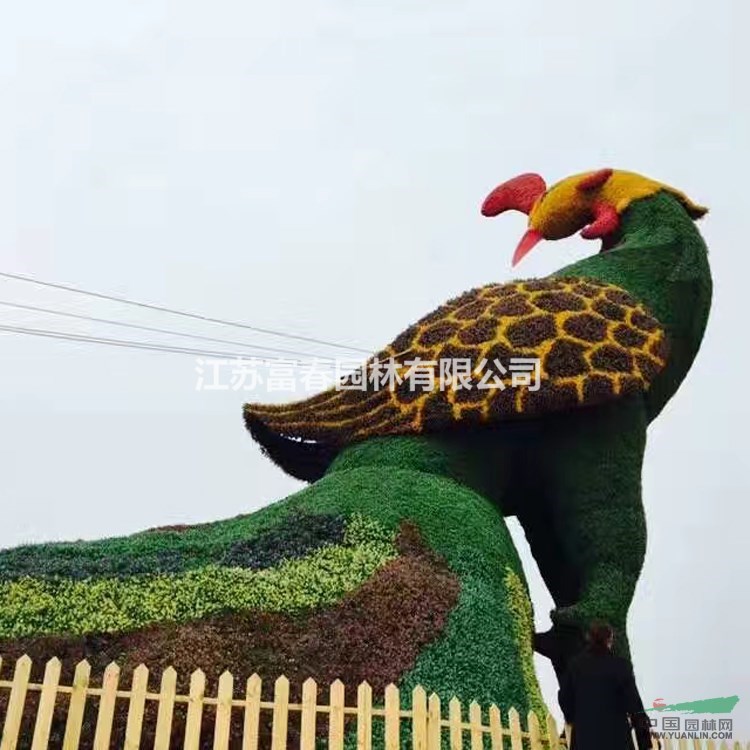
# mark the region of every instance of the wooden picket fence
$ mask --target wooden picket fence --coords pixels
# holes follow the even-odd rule
[[[513,707],[507,711],[505,724],[498,706],[490,705],[485,713],[477,702],[471,702],[466,713],[459,700],[452,698],[445,714],[439,697],[417,686],[411,694],[410,708],[403,708],[399,688],[389,684],[379,705],[374,702],[371,687],[365,682],[358,686],[356,706],[345,706],[345,685],[338,680],[329,685],[328,703],[320,703],[318,685],[310,678],[303,683],[300,703],[290,702],[290,682],[283,675],[274,682],[273,701],[261,700],[262,680],[256,673],[246,680],[244,698],[235,698],[235,680],[230,672],[222,673],[215,697],[206,695],[206,676],[200,669],[191,674],[188,695],[177,694],[177,673],[171,666],[162,672],[159,692],[149,692],[149,671],[144,664],[134,669],[129,689],[120,689],[120,667],[113,662],[105,670],[99,688],[91,685],[91,667],[85,660],[77,664],[71,685],[60,685],[62,663],[56,657],[46,663],[42,684],[30,681],[32,662],[28,655],[17,659],[11,680],[0,679],[0,698],[7,697],[0,750],[12,750],[29,747],[33,750],[77,750],[82,740],[82,728],[87,699],[96,695],[98,702],[92,750],[110,750],[117,700],[127,701],[123,750],[137,750],[142,747],[142,733],[146,704],[150,701],[159,704],[152,744],[153,750],[169,750],[174,747],[173,716],[177,705],[186,704],[186,718],[178,746],[187,750],[287,750],[290,717],[299,715],[299,738],[293,746],[302,750],[315,750],[322,736],[330,750],[343,750],[346,731],[356,733],[356,750],[440,750],[448,747],[452,750],[565,750],[571,741],[569,727],[562,738],[551,715],[541,723],[532,711],[526,718],[526,729],[522,728],[521,717]],[[65,708],[65,726],[62,744],[50,745],[50,731],[58,697]],[[663,750],[717,750],[715,743],[664,740]],[[214,707],[211,745],[200,744],[205,707]],[[24,730],[28,694],[39,693],[32,729]],[[265,741],[260,737],[261,712],[269,712],[272,718],[272,734]],[[242,718],[242,741],[230,741],[230,723],[239,714]],[[383,722],[380,744],[375,745],[372,732],[375,722]],[[410,725],[409,739],[404,738],[404,724]],[[750,742],[745,749],[736,742],[733,750],[750,750]],[[718,749],[730,750],[723,742]]]

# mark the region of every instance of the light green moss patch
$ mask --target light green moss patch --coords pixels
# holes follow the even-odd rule
[[[257,571],[209,566],[177,575],[159,575],[120,579],[113,578],[79,581],[24,578],[0,585],[0,637],[21,637],[40,634],[77,634],[131,630],[159,621],[186,621],[219,612],[252,609],[286,613],[330,605],[365,581],[379,568],[398,554],[392,542],[383,538],[350,546],[332,546],[323,548],[305,558],[285,561],[279,567]]]
[[[528,593],[522,579],[508,566],[504,581],[507,592],[507,606],[512,616],[514,634],[519,656],[520,666],[528,697],[530,707],[537,715],[542,722],[546,716],[546,708],[540,692],[535,673],[533,644],[530,636],[534,631],[533,612]]]

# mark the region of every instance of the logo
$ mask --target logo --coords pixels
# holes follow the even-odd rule
[[[650,711],[668,711],[676,713],[688,713],[692,714],[699,713],[703,714],[730,713],[733,709],[739,700],[738,696],[713,698],[687,702],[671,704],[667,704],[663,698],[656,698],[652,704],[653,708],[645,710]]]
[[[730,696],[671,704],[666,703],[664,698],[653,699],[652,708],[644,710],[647,714],[653,712],[677,714],[661,717],[661,721],[655,717],[649,717],[653,736],[672,739],[699,739],[724,740],[732,738],[733,720],[729,718],[695,718],[695,714],[723,714],[730,713],[739,700],[739,696]],[[680,714],[688,714],[689,718]]]

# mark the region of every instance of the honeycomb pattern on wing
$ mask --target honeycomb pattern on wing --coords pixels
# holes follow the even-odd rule
[[[351,375],[338,387],[301,402],[278,406],[246,404],[245,411],[277,433],[305,440],[325,441],[340,445],[374,436],[423,433],[548,413],[607,401],[636,391],[645,391],[667,362],[668,344],[664,328],[643,305],[618,286],[595,279],[576,277],[562,277],[489,285],[466,292],[420,319],[364,365],[365,374],[371,373],[376,362],[398,362],[398,374],[403,377],[415,361],[434,362],[435,385],[424,389],[410,387],[408,379],[382,387],[365,377],[363,389],[352,388],[362,373]],[[507,366],[511,358],[539,359],[539,389],[513,383],[513,374]],[[470,360],[472,365],[471,389],[459,377],[440,387],[439,361]],[[495,387],[476,388],[481,375],[490,372]]]

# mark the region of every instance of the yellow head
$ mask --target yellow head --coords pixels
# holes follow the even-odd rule
[[[605,247],[618,230],[621,215],[633,201],[650,196],[660,191],[667,191],[679,200],[694,220],[703,216],[707,209],[694,203],[681,192],[659,182],[637,174],[619,170],[604,169],[568,177],[549,188],[538,174],[523,174],[498,186],[486,199],[481,212],[486,216],[494,216],[513,208],[529,215],[528,230],[517,247],[513,260],[513,266],[542,239],[555,240],[570,236],[580,230],[585,239],[602,238]]]

